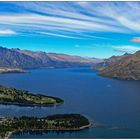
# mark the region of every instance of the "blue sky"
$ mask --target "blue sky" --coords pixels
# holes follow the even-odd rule
[[[140,2],[0,2],[0,45],[9,48],[16,48],[50,52],[63,53],[82,56],[91,57],[105,58],[114,55],[121,55],[126,52],[133,53],[140,49]]]

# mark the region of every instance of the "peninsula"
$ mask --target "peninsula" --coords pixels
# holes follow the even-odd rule
[[[9,138],[13,132],[22,131],[39,131],[48,130],[65,131],[69,131],[74,130],[72,131],[81,130],[90,127],[91,124],[89,120],[85,117],[79,114],[55,114],[57,115],[53,115],[42,118],[28,117],[22,116],[24,117],[16,118],[0,118],[0,138]]]
[[[55,97],[47,96],[39,94],[33,94],[25,90],[19,90],[14,88],[10,88],[3,86],[0,85],[0,104],[10,104],[15,105],[32,106],[42,106],[53,105],[62,104],[64,101],[62,99]]]
[[[4,67],[0,67],[0,74],[9,73],[27,73],[27,71],[19,68],[12,68]]]

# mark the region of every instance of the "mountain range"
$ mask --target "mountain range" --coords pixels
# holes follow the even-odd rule
[[[124,55],[118,56],[113,55],[113,56],[107,59],[103,59],[102,62],[98,63],[95,64],[92,68],[96,70],[100,70],[101,71],[106,68],[109,67],[109,66],[114,64],[123,58],[131,54],[125,53]]]
[[[8,49],[9,48],[0,47],[0,69],[1,73],[5,73],[5,69],[7,73],[8,72],[25,72],[21,69],[40,68],[60,68],[75,67],[88,66],[92,66],[92,69],[95,69],[100,71],[98,75],[110,78],[122,79],[127,80],[140,80],[140,51],[137,52],[133,54],[127,54],[127,53],[121,56],[113,56],[107,59],[103,59],[91,58],[76,56],[64,54],[54,53],[50,53],[39,51],[22,50],[18,48]]]
[[[85,66],[89,66],[94,65],[92,64],[102,61],[99,59],[93,58],[89,58],[77,56],[75,56],[64,54],[50,53],[39,51],[22,50],[17,48],[15,49],[10,49],[2,47],[0,47],[0,67],[20,68],[26,69],[29,68],[57,68],[72,67]]]
[[[114,63],[108,66],[99,72],[99,75],[102,76],[110,78],[113,78],[125,80],[140,80],[140,51],[138,51],[135,53],[130,55],[126,55],[122,57],[122,58],[118,60]]]

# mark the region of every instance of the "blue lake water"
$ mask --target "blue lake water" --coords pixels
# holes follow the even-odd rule
[[[94,71],[87,68],[68,68],[64,69],[47,69],[31,70],[31,73],[21,74],[0,74],[0,84],[21,89],[29,90],[34,93],[39,93],[47,95],[59,97],[64,99],[65,103],[61,106],[47,107],[22,107],[11,105],[0,105],[0,116],[21,116],[25,115],[42,117],[50,114],[65,113],[80,113],[90,118],[88,119],[95,121],[96,125],[84,130],[75,132],[57,132],[53,131],[39,132],[32,132],[14,133],[10,138],[140,138],[140,81],[126,81],[110,79],[101,77],[96,75],[97,71]]]

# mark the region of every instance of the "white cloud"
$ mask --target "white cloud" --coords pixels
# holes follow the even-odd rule
[[[16,32],[12,30],[8,29],[1,30],[0,28],[0,35],[12,35],[16,34]]]
[[[52,36],[64,38],[68,38],[79,39],[83,39],[78,37],[69,36],[58,34],[52,33],[42,32],[38,32],[38,33],[49,36]]]
[[[140,3],[138,2],[99,2],[91,3],[89,2],[87,6],[87,3],[84,7],[85,9],[88,8],[92,13],[96,13],[96,15],[108,18],[110,18],[112,22],[116,22],[116,25],[120,26],[124,31],[128,29],[128,31],[132,32],[132,31],[136,32],[140,32]],[[93,7],[94,5],[94,9]]]
[[[134,53],[139,50],[140,50],[140,47],[132,46],[127,45],[125,46],[117,46],[113,47],[114,49],[114,51],[126,53]]]
[[[0,15],[0,23],[2,24],[11,25],[24,26],[28,26],[32,25],[35,26],[37,25],[41,27],[47,28],[51,26],[52,27],[63,27],[64,30],[71,29],[73,29],[78,30],[82,32],[91,31],[101,31],[99,32],[107,31],[118,32],[118,30],[109,26],[104,24],[100,24],[92,21],[93,22],[86,20],[81,20],[68,18],[56,17],[50,16],[46,16],[34,14],[29,14],[19,15],[15,14],[14,16],[6,15]]]
[[[132,38],[131,42],[138,43],[140,43],[140,37],[136,37]]]
[[[58,31],[60,35],[58,36],[57,34],[57,37],[64,37],[64,36],[68,38],[75,38],[92,39],[96,39],[94,38],[103,39],[111,39],[109,38],[91,35],[88,34],[88,32],[94,32],[96,31],[101,32],[110,31],[114,32],[118,32],[118,30],[108,26],[104,24],[99,24],[95,22],[96,23],[86,20],[81,20],[68,18],[56,17],[46,16],[34,14],[21,14],[23,15],[14,14],[14,16],[4,15],[0,15],[0,24],[5,24],[6,26],[10,26],[15,27],[18,31],[32,32],[39,33],[38,31],[46,33],[51,31],[56,33],[51,34],[52,37],[52,35],[56,36],[56,34]],[[75,35],[78,36],[80,37],[75,37]],[[73,34],[73,36],[71,35],[69,34]]]
[[[100,32],[104,32],[127,33],[136,32],[140,33],[140,8],[139,3],[123,2],[56,2],[58,3],[52,2],[18,2],[14,2],[15,7],[22,9],[19,11],[10,13],[6,12],[5,14],[0,14],[0,26],[6,26],[11,27],[19,32],[23,31],[28,34],[30,32],[34,33],[39,31],[42,32],[47,32],[51,31],[56,37],[55,32],[59,32],[59,37],[66,36],[72,37],[78,36],[89,39],[94,38],[105,39],[109,39],[104,36],[102,37],[94,35],[94,33]],[[91,36],[90,32],[92,34],[92,38]]]

